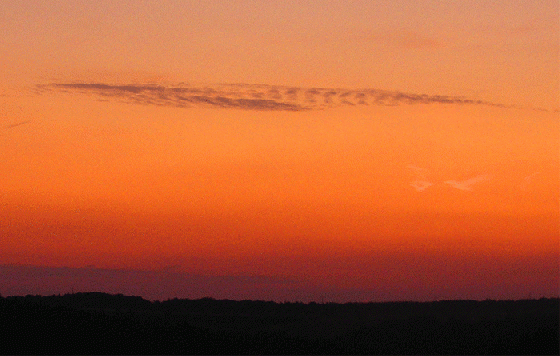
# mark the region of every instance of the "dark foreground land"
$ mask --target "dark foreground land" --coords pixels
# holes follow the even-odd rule
[[[326,304],[280,303],[257,301],[235,301],[206,298],[195,300],[170,300],[162,302],[151,302],[138,297],[97,293],[78,293],[56,296],[0,297],[0,354],[457,354],[559,354],[559,299],[507,301],[445,301],[422,303],[415,302]]]

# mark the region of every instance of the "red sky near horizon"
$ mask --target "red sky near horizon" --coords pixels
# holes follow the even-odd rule
[[[170,270],[187,275],[240,278],[256,276],[301,282],[300,291],[270,293],[250,287],[243,298],[282,298],[323,295],[321,291],[374,291],[383,300],[450,298],[516,298],[558,295],[560,222],[559,7],[556,1],[533,3],[518,1],[430,2],[304,1],[297,4],[275,1],[203,2],[184,1],[93,3],[86,1],[58,1],[47,3],[5,1],[0,4],[0,28],[4,32],[0,69],[0,265],[101,270],[157,271]],[[10,289],[33,293],[29,279],[11,280]],[[71,278],[48,282],[53,294],[68,290]],[[193,290],[158,291],[157,297],[193,296]],[[239,285],[232,282],[230,298],[239,298]],[[156,279],[145,280],[147,290],[159,288]],[[218,295],[228,298],[227,280]],[[131,290],[124,278],[121,290]]]

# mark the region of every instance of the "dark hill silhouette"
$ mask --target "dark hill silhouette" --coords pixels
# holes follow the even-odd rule
[[[0,343],[0,354],[211,354],[559,354],[559,299],[550,299],[507,301],[461,301],[323,304],[313,303],[279,303],[263,301],[239,301],[204,298],[196,300],[178,299],[152,302],[136,296],[113,295],[102,293],[78,293],[54,296],[16,296],[0,298],[0,330],[4,342]]]

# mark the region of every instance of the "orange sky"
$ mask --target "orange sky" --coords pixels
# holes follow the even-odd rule
[[[299,292],[243,295],[249,298],[303,298],[324,291],[376,291],[372,299],[503,298],[558,295],[560,219],[559,8],[557,1],[530,3],[523,1],[428,2],[306,1],[287,5],[283,2],[126,1],[98,4],[86,1],[25,2],[7,1],[0,3],[0,29],[4,35],[0,61],[0,265],[59,267],[159,271],[168,267],[186,275],[221,276],[263,276],[302,282]],[[159,297],[193,296],[187,291],[170,290]],[[70,283],[63,278],[52,283],[52,293]],[[208,291],[228,298],[227,282],[222,292]],[[240,296],[231,283],[229,298]],[[32,290],[12,282],[16,291]]]

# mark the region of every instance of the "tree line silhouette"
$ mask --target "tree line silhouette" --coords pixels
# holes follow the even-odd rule
[[[51,296],[22,296],[0,297],[0,331],[4,341],[0,343],[0,354],[276,354],[556,354],[560,353],[559,338],[559,298],[550,299],[507,301],[467,301],[356,303],[318,303],[217,300],[206,298],[194,300],[176,298],[163,301],[149,301],[137,296],[114,295],[103,293],[77,293]]]

